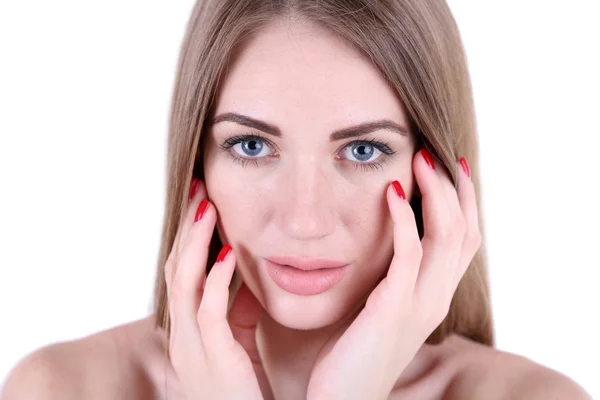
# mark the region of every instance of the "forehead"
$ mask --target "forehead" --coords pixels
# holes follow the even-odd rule
[[[313,24],[277,20],[270,23],[241,45],[232,57],[217,99],[216,114],[232,111],[245,113],[260,118],[276,120],[284,116],[289,123],[320,120],[339,123],[362,122],[376,118],[388,118],[400,124],[407,124],[402,104],[394,91],[367,58],[348,43],[328,30]]]

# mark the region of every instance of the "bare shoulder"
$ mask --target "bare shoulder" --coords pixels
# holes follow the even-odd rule
[[[66,361],[66,356],[63,349],[71,347],[67,344],[54,344],[35,351],[22,359],[10,372],[5,382],[1,396],[1,400],[26,399],[75,399],[80,397],[80,389],[77,383],[79,371]]]
[[[541,365],[525,357],[501,351],[492,347],[486,346],[462,337],[456,337],[454,341],[453,353],[459,367],[455,376],[448,388],[448,398],[455,399],[465,399],[526,400],[547,399],[591,400],[591,396],[578,384],[570,378],[556,371]]]
[[[25,356],[9,373],[0,396],[1,400],[26,399],[49,400],[60,399],[64,400],[75,399],[110,399],[152,398],[153,396],[144,397],[144,371],[139,366],[136,350],[131,344],[141,337],[150,320],[144,319],[116,327],[76,340],[52,344],[39,349]]]

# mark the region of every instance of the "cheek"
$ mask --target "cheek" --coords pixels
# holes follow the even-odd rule
[[[410,196],[413,181],[410,177],[410,172],[396,177],[390,177],[374,188],[369,190],[355,193],[351,205],[344,214],[344,222],[351,233],[353,245],[355,246],[357,261],[359,265],[359,276],[366,282],[371,282],[387,270],[393,255],[393,232],[394,226],[385,194],[389,183],[396,179],[406,184],[405,192]],[[407,176],[403,180],[402,175]]]
[[[222,231],[221,235],[225,234],[228,242],[245,242],[248,237],[255,233],[259,224],[260,215],[258,211],[261,209],[260,191],[252,184],[252,180],[244,179],[244,175],[230,170],[228,167],[221,167],[206,171],[207,189],[210,200],[216,208],[218,215],[218,223]]]
[[[355,196],[352,203],[352,209],[348,209],[346,213],[346,224],[351,227],[356,244],[372,249],[383,243],[391,230],[392,222],[385,196],[385,187],[369,193],[365,193],[361,196]]]

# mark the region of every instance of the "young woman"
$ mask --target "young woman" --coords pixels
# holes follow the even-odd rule
[[[451,13],[443,0],[350,1],[330,0],[207,0],[196,3],[184,40],[173,99],[168,152],[168,193],[156,284],[156,311],[152,316],[75,341],[47,346],[22,360],[6,382],[3,399],[445,399],[586,399],[590,397],[572,380],[526,359],[494,349],[480,214],[476,126],[469,77],[460,37]]]

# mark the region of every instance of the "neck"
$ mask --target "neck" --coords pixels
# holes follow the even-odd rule
[[[257,333],[257,344],[259,348],[263,364],[271,385],[275,399],[306,399],[306,392],[312,368],[324,344],[334,335],[343,333],[352,321],[346,318],[326,327],[310,330],[301,330],[285,327],[273,319],[268,313],[264,313],[258,326]]]
[[[257,343],[263,364],[275,399],[306,400],[306,394],[312,368],[320,354],[321,349],[332,338],[338,339],[346,330],[362,309],[358,307],[343,319],[328,326],[313,330],[301,330],[285,327],[270,317],[268,313],[264,313],[258,326],[257,333]],[[408,366],[402,371],[398,371],[397,389],[401,386],[413,385],[435,361],[434,354],[434,346],[424,344]]]

